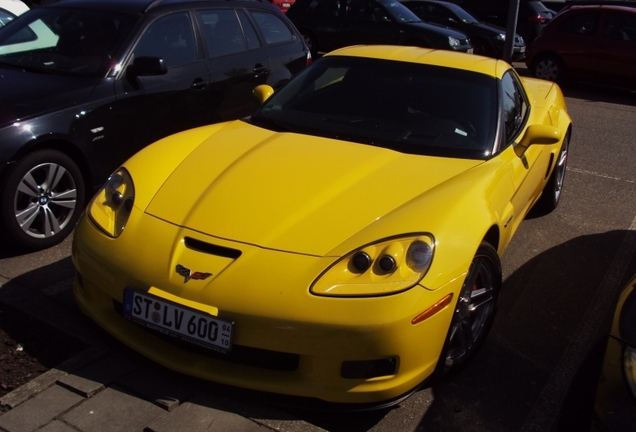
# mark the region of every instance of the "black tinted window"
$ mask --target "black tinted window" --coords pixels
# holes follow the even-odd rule
[[[326,56],[304,71],[279,92],[273,95],[252,119],[255,124],[281,131],[290,131],[385,147],[407,153],[472,158],[485,158],[491,154],[496,126],[497,98],[497,80],[486,75],[450,68],[374,59]]]
[[[269,12],[257,11],[252,10],[250,13],[261,33],[265,39],[266,44],[270,45],[290,42],[293,41],[293,34],[289,27],[277,16]]]
[[[186,12],[181,13],[177,13],[162,17],[153,22],[145,32],[134,51],[135,57],[149,56],[163,58],[168,67],[179,66],[196,60],[196,49],[195,45],[192,25],[189,14]]]
[[[599,13],[594,12],[588,13],[581,13],[564,20],[559,26],[559,30],[565,33],[574,33],[587,35],[591,35],[595,33],[599,17]]]
[[[256,32],[251,22],[243,11],[239,9],[238,13],[241,24],[243,28],[244,32],[248,45],[248,49],[255,49],[261,47],[261,44],[258,37]]]
[[[123,41],[128,37],[136,18],[125,14],[98,12],[82,9],[52,8],[36,8],[23,15],[9,26],[3,27],[0,37],[0,58],[7,63],[14,62],[29,70],[45,70],[49,73],[69,73],[81,75],[103,74]]]
[[[603,33],[603,37],[610,39],[634,42],[636,42],[636,14],[618,13],[608,12],[606,16],[606,26]]]
[[[199,14],[203,23],[203,33],[210,57],[216,57],[241,52],[247,50],[247,44],[239,21],[235,11],[231,9],[222,9],[200,12]]]

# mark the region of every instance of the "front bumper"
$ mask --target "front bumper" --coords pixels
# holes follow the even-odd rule
[[[78,273],[72,289],[81,310],[117,339],[148,358],[173,370],[207,380],[254,390],[313,398],[335,403],[372,404],[395,399],[410,392],[434,372],[447,334],[456,298],[463,282],[462,276],[433,291],[418,286],[401,293],[382,297],[352,298],[321,297],[310,294],[309,285],[336,258],[307,256],[269,250],[210,237],[178,227],[142,213],[135,209],[122,235],[117,240],[105,236],[84,216],[77,225],[73,247],[73,261]],[[218,308],[218,317],[234,323],[233,349],[231,356],[193,349],[155,334],[123,318],[118,311],[126,287],[141,291],[163,292],[183,303],[194,302]],[[388,359],[395,364],[395,370],[387,374],[360,378],[344,377],[346,368],[357,365],[362,368]],[[242,252],[238,259],[220,257],[186,248],[184,237]],[[452,304],[430,318],[416,325],[411,325],[411,320],[450,293],[455,293]],[[177,264],[212,273],[210,280],[186,282],[175,270]]]

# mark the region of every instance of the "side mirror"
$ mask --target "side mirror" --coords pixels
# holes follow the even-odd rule
[[[550,145],[558,143],[562,138],[560,130],[554,126],[534,124],[528,127],[518,143],[515,147],[515,151],[518,156],[520,156],[532,145]]]
[[[136,76],[152,76],[163,75],[167,73],[167,67],[163,59],[159,57],[145,57],[141,56],[134,59],[132,66],[129,70]]]
[[[274,93],[274,89],[271,86],[264,84],[258,86],[253,89],[252,93],[256,98],[259,102],[261,104],[262,104]]]

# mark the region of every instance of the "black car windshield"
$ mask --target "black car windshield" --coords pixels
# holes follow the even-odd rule
[[[137,19],[134,15],[77,9],[54,7],[43,7],[34,9],[22,15],[6,26],[0,29],[0,64],[17,67],[37,72],[58,74],[93,75],[105,74],[116,51],[128,35]]]
[[[383,147],[406,153],[437,156],[482,159],[490,157],[494,142],[497,114],[497,80],[486,75],[458,69],[397,61],[341,56],[327,56],[314,63],[268,100],[252,117],[252,124],[280,132],[295,132]]]
[[[395,20],[399,22],[405,22],[410,23],[423,21],[409,9],[405,6],[399,2],[395,0],[378,0],[378,3],[382,5],[390,16]]]
[[[479,22],[479,20],[464,9],[459,6],[452,4],[448,4],[447,6],[450,11],[456,15],[458,19],[467,24],[474,24]]]

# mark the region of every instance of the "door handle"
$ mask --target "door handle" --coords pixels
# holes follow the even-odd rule
[[[259,63],[254,66],[253,71],[257,76],[267,72],[268,71],[267,67]]]
[[[196,78],[191,85],[191,88],[195,90],[199,90],[204,89],[207,85],[208,84],[207,82],[200,78]]]

